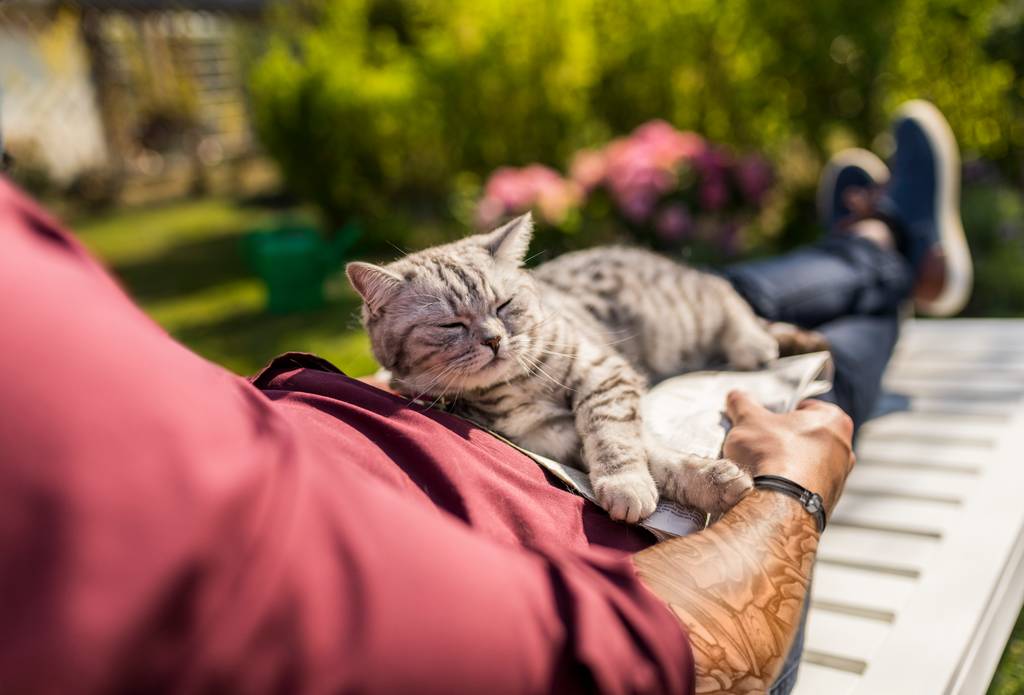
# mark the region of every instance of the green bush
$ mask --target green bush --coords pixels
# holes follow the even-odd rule
[[[448,0],[322,0],[284,9],[275,21],[270,47],[254,69],[252,87],[258,131],[297,195],[316,203],[334,227],[355,214],[380,235],[394,235],[396,212],[410,219],[452,217],[452,203],[498,166],[538,162],[564,169],[570,154],[658,117],[741,149],[763,149],[779,162],[784,176],[802,168],[788,165],[794,151],[809,162],[793,190],[805,189],[826,154],[844,144],[871,144],[894,106],[908,97],[932,98],[948,115],[964,149],[1012,165],[1024,148],[1024,134],[1018,118],[1024,81],[1005,38],[1020,25],[998,0],[868,0],[858,3],[763,3],[750,0],[653,3],[642,0]]]
[[[992,183],[966,187],[962,202],[962,213],[965,230],[970,241],[975,267],[975,287],[966,313],[970,315],[995,316],[1024,316],[1024,205],[1019,192]]]

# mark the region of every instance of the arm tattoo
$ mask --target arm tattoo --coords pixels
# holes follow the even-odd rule
[[[701,533],[660,543],[633,556],[640,578],[657,595],[665,601],[687,629],[695,658],[697,693],[764,693],[770,687],[783,663],[796,633],[819,539],[814,520],[793,499],[770,491],[756,489],[711,527]]]

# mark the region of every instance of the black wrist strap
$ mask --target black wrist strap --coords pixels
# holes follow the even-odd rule
[[[816,519],[819,532],[823,532],[826,526],[826,515],[822,498],[816,493],[811,492],[802,486],[784,477],[772,475],[760,475],[753,478],[754,487],[773,490],[777,491],[797,499],[806,511]]]

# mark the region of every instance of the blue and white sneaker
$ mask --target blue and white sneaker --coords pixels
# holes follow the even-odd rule
[[[917,100],[906,103],[898,109],[891,126],[896,149],[889,163],[891,179],[874,206],[889,224],[897,238],[899,248],[914,268],[916,278],[914,297],[918,311],[933,316],[950,316],[960,311],[969,299],[973,280],[972,263],[960,216],[960,158],[955,138],[946,120],[938,109],[928,101]]]
[[[820,221],[823,227],[832,232],[839,230],[854,217],[853,213],[848,204],[847,194],[852,189],[859,189],[869,195],[888,182],[890,175],[889,169],[881,159],[868,150],[857,148],[849,148],[841,151],[832,156],[824,168],[819,181],[817,195],[817,206]]]

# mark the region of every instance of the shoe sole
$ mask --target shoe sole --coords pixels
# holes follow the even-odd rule
[[[851,148],[842,151],[830,158],[820,178],[816,197],[819,220],[826,229],[830,227],[834,212],[833,209],[834,193],[839,173],[847,167],[854,166],[863,170],[879,185],[887,183],[890,173],[888,167],[880,158],[870,151],[859,148]]]
[[[938,154],[939,195],[936,200],[935,218],[938,226],[939,242],[945,258],[946,271],[942,290],[936,300],[915,302],[920,313],[936,317],[946,317],[954,315],[964,308],[970,296],[973,280],[973,266],[960,214],[960,157],[956,140],[946,119],[934,105],[924,100],[913,100],[900,107],[892,121],[907,119],[917,122]]]

